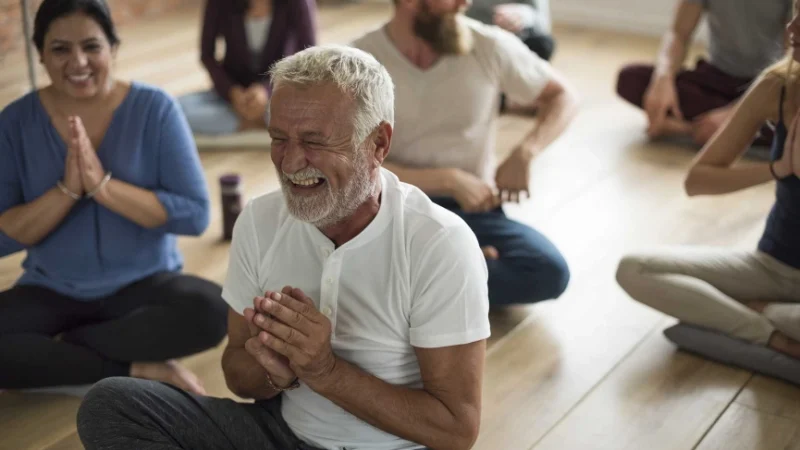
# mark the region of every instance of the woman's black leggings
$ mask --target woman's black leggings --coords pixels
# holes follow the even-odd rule
[[[81,301],[69,298],[47,289],[34,286],[18,286],[0,293],[0,389],[14,389],[89,384],[110,376],[129,376],[131,362],[155,362],[188,356],[216,346],[226,335],[228,306],[221,297],[221,287],[209,281],[178,273],[160,273],[129,285],[110,297],[92,301]]]

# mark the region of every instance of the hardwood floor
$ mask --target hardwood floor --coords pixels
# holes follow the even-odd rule
[[[626,62],[652,60],[658,41],[637,36],[558,26],[555,33],[559,43],[553,64],[577,85],[582,96],[582,111],[568,132],[534,163],[531,200],[521,205],[509,205],[508,214],[541,230],[564,252],[573,273],[570,287],[560,300],[491,314],[493,332],[486,366],[482,429],[476,449],[628,449],[633,450],[800,449],[800,388],[676,351],[660,332],[674,321],[629,299],[613,280],[617,261],[627,251],[661,245],[706,245],[752,248],[760,234],[774,194],[772,184],[717,198],[688,199],[682,191],[682,180],[695,150],[671,143],[649,143],[643,134],[644,117],[614,95],[615,71]],[[199,10],[189,10],[120,29],[123,43],[116,67],[122,77],[156,84],[176,95],[209,86],[197,53]],[[221,241],[218,176],[232,171],[244,176],[246,195],[250,197],[278,188],[267,151],[219,151],[201,153],[214,204],[211,228],[200,238],[180,238],[189,271],[221,283],[226,271],[228,244]],[[0,449],[80,449],[74,422],[79,400],[55,395],[0,393]],[[389,17],[388,1],[322,6],[320,21],[323,42],[345,43]],[[0,105],[5,105],[26,90],[24,55],[9,55],[0,69]],[[210,395],[229,396],[219,366],[220,348],[187,359],[186,364],[202,376]],[[530,119],[505,115],[499,120],[498,153],[503,155],[530,129]],[[0,259],[0,290],[16,280],[23,254]]]

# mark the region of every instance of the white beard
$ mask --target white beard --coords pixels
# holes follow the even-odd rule
[[[375,187],[375,181],[371,180],[368,159],[365,153],[359,149],[353,163],[353,177],[346,186],[334,192],[324,175],[317,169],[310,167],[296,173],[291,178],[308,178],[315,177],[325,179],[324,191],[313,195],[299,196],[292,192],[290,177],[277,168],[288,210],[297,219],[311,224],[319,228],[324,228],[339,223],[352,215],[359,206],[365,202],[374,191]]]

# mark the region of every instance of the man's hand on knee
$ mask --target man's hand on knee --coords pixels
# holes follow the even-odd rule
[[[655,77],[645,92],[643,105],[648,117],[648,135],[652,137],[656,137],[662,134],[666,119],[671,115],[676,118],[682,121],[683,117],[679,104],[676,86],[673,78],[667,76]]]

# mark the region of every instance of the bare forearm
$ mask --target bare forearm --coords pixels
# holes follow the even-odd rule
[[[716,195],[734,192],[771,181],[773,178],[768,163],[759,163],[745,166],[729,168],[706,165],[696,166],[691,170],[685,181],[685,190],[689,196],[704,195]]]
[[[673,31],[668,31],[662,40],[661,46],[656,60],[654,76],[659,77],[665,76],[670,77],[674,77],[680,69],[686,56],[687,48],[687,43]]]
[[[408,167],[392,163],[384,163],[384,167],[398,176],[401,181],[415,186],[424,192],[429,195],[437,195],[448,196],[452,195],[453,183],[453,172],[459,169],[443,168],[421,169]]]
[[[222,367],[225,377],[227,387],[235,394],[242,398],[247,398],[257,400],[262,400],[271,398],[279,393],[268,386],[266,380],[267,374],[266,369],[262,366],[243,348],[226,348],[222,357]]]
[[[320,394],[362,420],[384,431],[435,450],[450,449],[458,450],[471,448],[476,438],[474,430],[480,418],[479,408],[472,410],[465,408],[461,411],[454,411],[430,393],[424,390],[412,389],[389,384],[345,361],[338,359],[332,376],[325,386],[309,386]]]
[[[52,232],[62,222],[76,202],[58,189],[54,187],[32,202],[9,209],[0,216],[0,230],[13,239],[24,245],[29,246],[37,244]]]
[[[524,139],[521,146],[527,153],[528,157],[533,157],[545,150],[554,141],[561,135],[574,118],[578,111],[578,103],[577,96],[571,89],[567,88],[550,100],[541,104],[537,114],[540,119],[531,131]]]
[[[95,198],[100,204],[122,216],[146,228],[156,228],[166,223],[168,216],[167,212],[154,192],[111,178]]]

